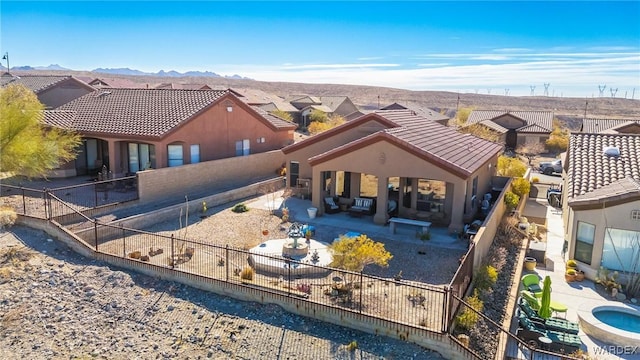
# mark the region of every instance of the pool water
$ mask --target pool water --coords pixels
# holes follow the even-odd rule
[[[635,315],[630,313],[611,310],[602,310],[598,311],[594,311],[593,314],[595,318],[604,323],[611,326],[622,330],[640,334],[640,315]]]

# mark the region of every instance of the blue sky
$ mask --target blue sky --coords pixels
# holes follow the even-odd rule
[[[394,87],[415,90],[442,90],[499,94],[529,95],[531,86],[536,86],[535,95],[543,95],[545,83],[549,83],[549,96],[598,96],[598,85],[607,85],[606,95],[610,96],[609,88],[618,88],[617,97],[630,97],[636,87],[636,99],[640,98],[640,2],[555,1],[551,2],[496,1],[448,2],[417,1],[407,2],[364,1],[352,2],[246,2],[197,1],[193,2],[153,1],[39,2],[2,0],[1,5],[1,52],[10,54],[11,66],[56,64],[76,70],[89,70],[100,67],[125,67],[152,72],[163,70],[206,70],[225,75],[237,74],[264,81],[355,84]]]

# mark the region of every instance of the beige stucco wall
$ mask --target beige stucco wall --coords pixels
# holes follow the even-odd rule
[[[140,202],[156,201],[173,197],[195,195],[214,185],[217,189],[230,188],[256,180],[276,176],[275,172],[285,160],[281,150],[275,150],[269,152],[241,157],[237,157],[174,167],[142,171],[137,173],[139,181],[139,192]]]
[[[605,229],[608,227],[626,230],[640,231],[640,221],[631,219],[631,210],[640,210],[640,201],[636,201],[609,207],[589,210],[575,210],[569,206],[568,222],[568,226],[566,226],[567,238],[569,240],[568,257],[573,259],[574,255],[578,221],[589,223],[595,225],[595,232],[591,263],[590,265],[581,263],[579,267],[585,272],[586,277],[591,279],[595,278],[596,273],[600,266],[602,258],[602,253],[605,236]]]
[[[287,184],[291,184],[289,176],[291,174],[290,161],[296,161],[300,163],[299,178],[311,178],[312,174],[308,159],[311,157],[325,152],[383,129],[386,127],[376,121],[371,120],[356,127],[343,132],[338,133],[324,140],[309,145],[292,152],[285,155],[287,164],[287,173],[288,175]]]
[[[468,180],[451,173],[437,165],[429,162],[409,153],[386,141],[380,141],[366,147],[355,150],[333,159],[320,163],[313,167],[313,179],[320,179],[322,171],[338,171],[343,170],[355,173],[363,173],[378,176],[378,195],[377,210],[373,220],[377,223],[386,223],[386,201],[380,198],[387,195],[388,177],[404,177],[440,180],[448,183],[444,212],[451,217],[450,230],[461,230],[465,220],[472,217],[474,213],[470,200],[472,195],[473,177],[478,176],[477,195],[479,199],[485,192],[490,191],[490,183],[498,156],[479,168]],[[322,201],[324,194],[321,184],[315,181],[312,185],[312,202],[322,213]],[[463,211],[466,197],[466,213]],[[359,178],[352,176],[352,180]]]
[[[549,134],[539,133],[518,133],[517,136],[517,145],[530,144],[540,143],[544,144],[549,137]]]

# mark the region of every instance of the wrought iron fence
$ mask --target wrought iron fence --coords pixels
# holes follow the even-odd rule
[[[467,303],[461,298],[454,294],[452,298],[459,303],[459,310],[455,315],[459,317],[452,329],[453,335],[473,352],[483,359],[554,360],[580,360],[570,355],[573,350],[558,343],[544,344],[540,342],[538,337],[529,339],[525,337],[521,338],[517,335],[504,328],[498,323],[499,319],[492,319]],[[517,328],[515,323],[512,327]]]
[[[452,323],[454,314],[457,312],[460,305],[456,298],[464,298],[464,297],[473,279],[475,246],[475,242],[471,242],[467,253],[460,259],[460,263],[458,268],[451,281],[449,286],[452,292],[457,297],[450,297],[448,317],[449,326]]]
[[[58,221],[63,216],[78,213],[87,213],[101,208],[139,199],[137,188],[137,176],[131,176],[103,181],[87,182],[89,183],[50,189],[39,190],[25,187],[0,184],[0,195],[2,199],[2,204],[13,208],[19,214],[46,219],[57,218]],[[63,206],[56,202],[52,203],[48,198],[48,194],[53,194],[69,206]]]

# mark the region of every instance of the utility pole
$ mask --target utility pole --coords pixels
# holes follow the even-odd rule
[[[549,95],[548,91],[549,85],[550,87],[550,83],[545,83],[543,84],[544,86],[544,96],[548,96]]]
[[[506,88],[504,89],[505,95],[506,96],[510,95],[509,94],[510,89]]]
[[[535,87],[535,85],[531,85],[530,87],[531,91],[530,96],[534,96],[535,92],[536,85]]]
[[[7,73],[10,73],[9,56],[8,52],[5,52],[4,57],[3,55],[2,59],[7,61]]]
[[[606,88],[606,85],[600,85],[598,86],[599,90],[599,97],[603,97],[604,96],[604,92]]]
[[[585,99],[585,103],[584,118],[582,119],[586,119],[587,117],[588,100],[589,99]]]
[[[458,91],[457,97],[456,110],[456,114],[457,114],[459,110],[460,98],[460,94]]]
[[[617,94],[618,88],[615,89],[611,88],[610,87],[611,97],[614,98],[615,98],[616,94]]]

